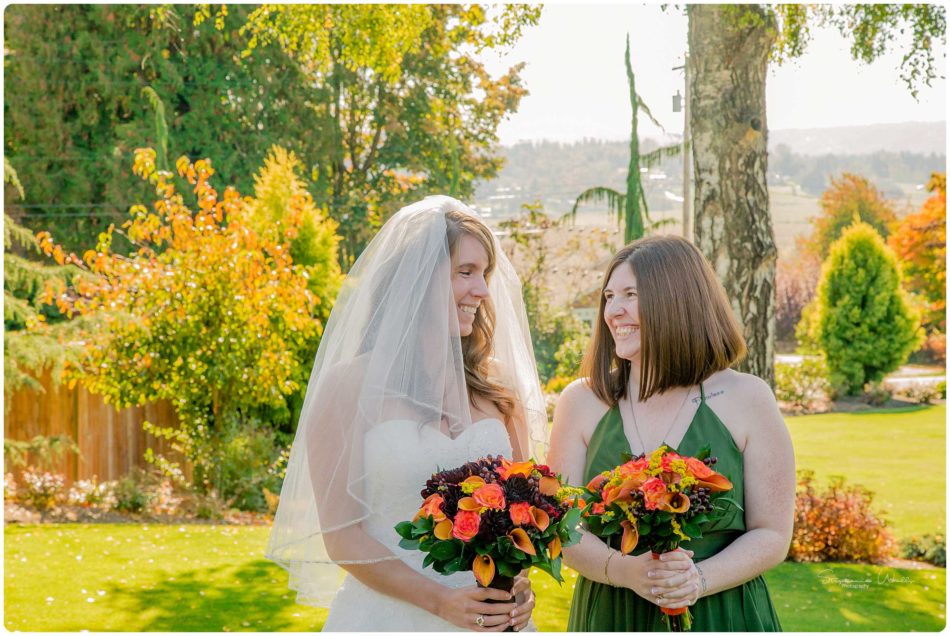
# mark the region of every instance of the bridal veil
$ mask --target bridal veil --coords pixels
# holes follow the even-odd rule
[[[409,420],[455,437],[472,425],[456,307],[451,284],[452,264],[447,235],[446,213],[454,211],[478,217],[477,213],[453,198],[434,195],[402,209],[383,226],[354,265],[342,287],[326,325],[310,378],[266,555],[287,570],[300,603],[327,606],[343,578],[338,564],[372,563],[401,558],[376,541],[361,538],[354,528],[374,513],[365,493],[364,437],[372,429],[397,420]],[[490,299],[482,304],[491,303],[495,317],[490,379],[505,387],[515,401],[519,417],[512,419],[513,446],[524,457],[543,457],[547,422],[518,277],[494,235],[495,264],[488,281]]]

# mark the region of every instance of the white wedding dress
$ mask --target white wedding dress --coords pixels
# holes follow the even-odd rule
[[[392,420],[372,428],[363,440],[366,471],[366,494],[374,514],[362,523],[367,533],[401,557],[405,563],[425,576],[449,587],[457,588],[475,584],[474,576],[470,570],[445,576],[422,566],[425,554],[419,551],[405,551],[398,546],[400,538],[393,528],[398,522],[412,519],[422,504],[420,493],[433,472],[454,468],[487,455],[512,457],[512,450],[508,434],[502,422],[493,418],[478,421],[455,438],[450,438],[433,427],[406,420]],[[348,574],[331,605],[323,631],[465,631],[418,607],[375,591]]]

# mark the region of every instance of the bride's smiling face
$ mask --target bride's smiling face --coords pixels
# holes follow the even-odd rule
[[[460,336],[465,337],[472,333],[474,322],[482,302],[489,296],[486,274],[489,264],[489,255],[478,239],[467,233],[461,236],[452,256],[452,285],[460,332]]]

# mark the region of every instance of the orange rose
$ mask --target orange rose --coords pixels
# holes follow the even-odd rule
[[[634,476],[649,467],[649,461],[645,458],[639,458],[641,459],[629,461],[617,468],[622,476],[626,477]]]
[[[497,483],[492,483],[481,487],[473,493],[473,498],[483,507],[498,510],[504,509],[506,503],[503,489]]]
[[[459,511],[456,515],[452,531],[453,536],[460,539],[464,542],[470,541],[478,532],[480,524],[480,516],[477,512],[469,511]]]
[[[590,514],[601,515],[606,511],[606,507],[604,503],[598,502],[590,505]]]
[[[654,510],[665,502],[667,491],[666,486],[662,479],[654,477],[649,480],[642,485],[641,490],[643,492],[645,505],[648,510]]]
[[[529,524],[531,524],[533,519],[530,512],[531,505],[526,502],[512,503],[509,509],[510,516],[513,523],[518,526]]]
[[[413,521],[423,517],[432,516],[434,521],[437,523],[446,519],[446,516],[441,507],[444,501],[440,494],[436,493],[431,495],[424,501],[423,505],[414,517]]]

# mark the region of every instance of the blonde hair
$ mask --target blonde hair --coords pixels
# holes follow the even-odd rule
[[[469,389],[472,406],[476,406],[475,398],[480,397],[493,403],[507,420],[513,415],[515,403],[509,391],[499,384],[489,379],[495,320],[494,306],[490,297],[483,300],[475,317],[471,334],[461,338],[465,377]],[[495,241],[490,229],[476,217],[457,211],[451,211],[446,214],[447,236],[450,254],[455,255],[463,235],[469,235],[479,241],[488,256],[488,266],[485,273],[486,280],[489,280],[496,264]]]
[[[678,236],[651,236],[634,241],[617,252],[604,274],[598,313],[591,342],[584,357],[581,374],[589,378],[591,388],[602,401],[611,406],[626,396],[632,363],[617,356],[612,335],[604,322],[605,302],[603,291],[615,269],[624,262],[630,266],[637,281],[641,346],[639,401],[677,386],[691,386],[702,382],[714,373],[729,367],[746,356],[746,347],[739,324],[732,311],[724,289],[705,257],[692,243]]]

